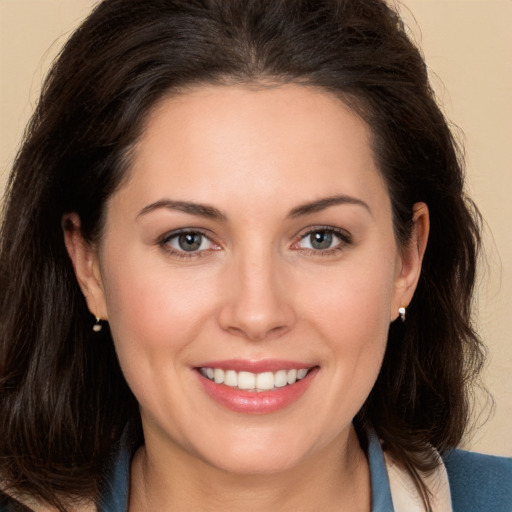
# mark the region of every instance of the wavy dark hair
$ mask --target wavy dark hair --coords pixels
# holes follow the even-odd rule
[[[381,0],[104,0],[70,38],[49,73],[8,182],[1,229],[0,268],[0,471],[5,484],[64,509],[60,496],[98,497],[105,461],[128,421],[138,419],[137,404],[122,375],[108,328],[93,336],[92,321],[63,242],[62,219],[66,211],[79,213],[84,239],[93,242],[101,236],[106,201],[121,185],[130,161],[130,152],[141,133],[148,114],[160,99],[199,84],[236,84],[293,83],[316,87],[338,96],[370,125],[374,156],[391,196],[396,239],[404,246],[409,241],[414,203],[424,201],[429,206],[431,231],[420,280],[405,323],[396,322],[390,325],[388,346],[378,380],[354,422],[359,433],[373,427],[389,451],[409,470],[428,504],[428,491],[421,480],[421,471],[431,471],[437,463],[432,448],[443,452],[459,444],[468,424],[471,386],[483,362],[483,348],[471,324],[471,305],[480,228],[479,213],[464,193],[463,157],[432,92],[422,54],[408,36],[397,13]]]

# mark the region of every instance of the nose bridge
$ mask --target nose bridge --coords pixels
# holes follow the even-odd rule
[[[277,253],[269,245],[261,244],[251,244],[251,247],[239,252],[233,259],[230,271],[232,273],[230,283],[232,288],[221,314],[221,322],[224,329],[253,340],[259,340],[284,333],[290,328],[294,320],[293,309],[286,291],[285,278],[283,263]]]

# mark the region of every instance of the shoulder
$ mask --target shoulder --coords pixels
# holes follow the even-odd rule
[[[455,449],[450,451],[442,456],[448,475],[454,512],[481,512],[485,511],[502,512],[512,512],[512,458],[499,457]]]

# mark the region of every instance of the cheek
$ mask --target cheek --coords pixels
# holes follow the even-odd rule
[[[310,310],[309,316],[315,319],[318,326],[324,326],[331,338],[343,340],[347,343],[354,344],[356,349],[360,344],[373,343],[375,338],[381,339],[387,335],[390,319],[390,310],[394,287],[394,261],[383,262],[367,261],[358,258],[359,261],[349,262],[327,272],[310,273],[307,280],[302,279],[301,290],[296,294],[307,298],[304,302]]]
[[[349,373],[353,379],[360,377],[364,380],[372,381],[378,373],[386,346],[389,327],[390,290],[377,289],[369,283],[362,282],[355,279],[345,281],[346,286],[333,289],[327,294],[317,300],[315,320],[318,330],[322,333],[334,355],[338,371],[342,373],[345,379]]]
[[[171,270],[165,264],[149,265],[133,257],[125,257],[122,265],[111,266],[104,277],[110,328],[121,367],[128,383],[142,408],[148,411],[168,411],[169,403],[180,404],[187,392],[186,384],[190,378],[190,371],[183,361],[188,361],[202,330],[208,329],[205,325],[213,319],[211,292],[215,289],[215,284],[194,273],[185,274]]]
[[[353,264],[342,265],[335,271],[331,271],[323,276],[319,273],[309,276],[308,280],[302,281],[303,287],[295,296],[307,296],[303,303],[308,305],[302,316],[308,319],[310,328],[319,335],[325,348],[322,362],[331,377],[329,389],[330,404],[336,403],[337,407],[332,409],[333,413],[343,415],[342,419],[352,418],[364,403],[374,384],[379,372],[386,347],[390,320],[390,306],[393,293],[394,273],[394,261],[369,264],[361,258]],[[326,396],[325,405],[329,402]]]
[[[213,306],[212,294],[216,285],[210,280],[205,279],[200,272],[190,272],[186,274],[176,269],[169,269],[165,262],[153,263],[149,258],[135,255],[124,257],[122,265],[110,265],[103,279],[106,292],[106,298],[110,327],[122,365],[131,364],[156,366],[164,353],[173,356],[186,347],[213,314],[212,310]]]

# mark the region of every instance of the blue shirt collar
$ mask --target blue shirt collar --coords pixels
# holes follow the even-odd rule
[[[127,428],[121,439],[119,448],[113,458],[107,478],[104,484],[104,489],[99,508],[103,512],[127,512],[128,505],[131,459],[134,451],[130,433]],[[380,442],[375,433],[371,431],[368,435],[368,458],[370,470],[372,501],[372,512],[394,512],[389,481],[384,458]]]
[[[389,481],[383,453],[380,442],[375,433],[371,430],[368,434],[368,453],[367,453],[370,469],[372,501],[372,512],[394,512]]]

